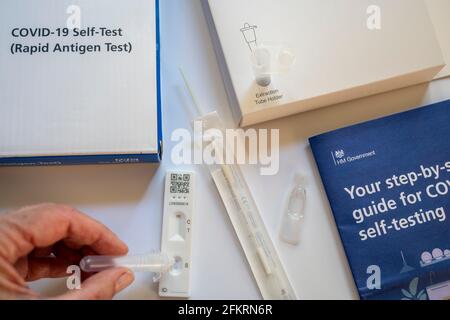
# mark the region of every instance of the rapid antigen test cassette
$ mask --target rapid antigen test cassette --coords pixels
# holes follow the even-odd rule
[[[191,294],[191,280],[192,260],[191,255],[192,239],[195,204],[195,176],[193,172],[171,171],[167,173],[165,188],[165,199],[162,232],[161,251],[147,254],[117,257],[113,256],[85,256],[80,263],[82,270],[89,273],[102,271],[116,267],[124,267],[136,272],[146,272],[155,274],[154,280],[159,282],[159,293],[160,297],[183,298],[189,298]]]
[[[5,0],[1,2],[0,19],[0,165],[42,165],[159,162],[161,158],[162,143],[159,51],[158,0],[102,0],[52,1]]]
[[[195,203],[195,174],[191,172],[178,172],[173,171],[167,173],[165,191],[164,214],[161,247],[161,251],[168,255],[173,262],[172,267],[170,271],[162,275],[159,286],[159,292],[160,296],[165,297],[189,298],[191,294],[191,287],[190,282],[192,265],[191,256],[192,239]]]

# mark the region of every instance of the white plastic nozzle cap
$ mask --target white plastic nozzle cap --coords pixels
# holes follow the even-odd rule
[[[292,51],[286,48],[284,48],[279,52],[278,61],[280,68],[280,70],[288,71],[292,68],[296,61],[296,58]]]

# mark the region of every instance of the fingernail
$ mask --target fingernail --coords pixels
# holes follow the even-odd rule
[[[134,275],[129,271],[127,271],[127,272],[120,276],[116,282],[115,289],[116,293],[117,293],[123,290],[131,284],[134,280]]]

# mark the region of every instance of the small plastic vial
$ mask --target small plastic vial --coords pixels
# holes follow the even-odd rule
[[[303,184],[300,184],[295,186],[290,195],[288,202],[287,209],[284,215],[280,231],[280,236],[281,240],[289,244],[298,245],[300,241],[301,230],[301,226],[304,219],[304,214],[306,202],[307,194],[306,190]]]
[[[169,259],[167,255],[157,253],[159,254],[151,254],[135,256],[125,256],[121,257],[107,256],[88,256],[82,259],[80,263],[80,266],[83,271],[89,273],[98,272],[117,267],[124,267],[136,272],[147,272],[159,274],[163,274],[169,271],[175,263]]]

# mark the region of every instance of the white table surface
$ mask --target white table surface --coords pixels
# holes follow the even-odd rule
[[[0,168],[0,213],[25,205],[46,202],[66,203],[75,206],[108,226],[128,243],[132,253],[148,252],[160,248],[164,177],[166,170],[177,169],[170,161],[171,133],[176,128],[190,128],[190,117],[185,111],[188,103],[178,71],[180,65],[187,73],[202,105],[212,110],[217,109],[231,121],[227,99],[199,0],[161,0],[163,109],[165,141],[165,159],[161,165],[87,166],[39,168]],[[450,78],[347,103],[263,124],[260,128],[281,128],[281,167],[278,176],[261,177],[257,167],[244,167],[244,172],[267,226],[272,234],[296,291],[302,299],[356,299],[357,295],[329,207],[306,140],[313,135],[348,125],[450,98]],[[208,174],[200,167],[187,167],[198,172],[198,203],[196,215],[193,253],[192,298],[197,299],[259,299],[260,295],[247,263],[220,199]],[[307,213],[300,247],[294,247],[281,243],[277,237],[282,207],[296,172],[304,174],[309,179]],[[120,295],[118,299],[157,299],[157,285],[153,284],[151,275],[138,275],[135,283]],[[50,295],[61,293],[65,287],[65,280],[46,280],[35,283],[31,287]]]

